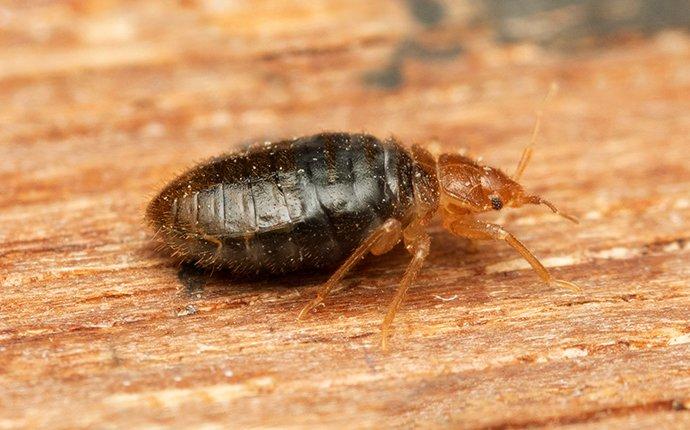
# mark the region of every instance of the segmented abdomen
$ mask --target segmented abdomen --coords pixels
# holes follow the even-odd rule
[[[215,159],[190,171],[174,181],[150,204],[148,217],[170,246],[187,259],[205,265],[226,267],[238,273],[281,272],[332,265],[343,260],[375,228],[391,217],[405,221],[409,216],[413,201],[412,177],[414,170],[413,159],[394,141],[383,142],[369,135],[338,133],[326,133],[293,140],[254,146],[244,152]]]

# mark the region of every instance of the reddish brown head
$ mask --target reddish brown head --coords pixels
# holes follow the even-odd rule
[[[505,207],[519,207],[526,204],[543,204],[547,206],[554,212],[572,221],[577,222],[575,218],[560,212],[554,205],[538,196],[527,193],[520,184],[500,170],[492,167],[481,165],[469,158],[458,154],[441,154],[437,162],[438,176],[443,206],[455,213],[480,213],[495,210],[500,210]]]

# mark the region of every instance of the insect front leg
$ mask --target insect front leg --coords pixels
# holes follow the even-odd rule
[[[399,221],[391,218],[386,221],[366,238],[345,261],[318,290],[317,296],[302,309],[298,316],[298,320],[305,317],[307,313],[323,302],[323,301],[354,265],[370,251],[378,255],[388,251],[399,241],[401,229],[401,225]]]
[[[541,263],[517,238],[500,226],[495,224],[469,219],[457,219],[447,223],[447,228],[454,234],[461,237],[473,239],[491,239],[504,241],[512,247],[528,262],[543,281],[550,285],[554,285],[566,288],[576,292],[582,292],[581,288],[575,284],[567,281],[554,279],[547,270]]]

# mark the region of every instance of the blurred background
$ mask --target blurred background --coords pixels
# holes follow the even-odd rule
[[[359,1],[234,1],[208,0],[150,1],[87,0],[83,1],[4,1],[0,7],[0,76],[6,81],[2,95],[3,141],[20,141],[26,133],[57,136],[88,128],[92,133],[118,129],[141,133],[142,143],[165,148],[168,133],[194,135],[219,132],[226,146],[248,139],[303,134],[320,129],[358,129],[423,138],[438,121],[466,127],[472,122],[462,105],[479,98],[501,104],[512,97],[529,96],[528,115],[546,91],[544,81],[578,73],[577,60],[590,52],[638,44],[646,38],[656,39],[659,49],[688,49],[680,31],[690,27],[690,8],[686,1],[596,0],[445,1],[437,0]],[[37,85],[26,85],[28,79],[48,78]],[[569,60],[569,67],[553,67]],[[194,139],[185,139],[186,145],[194,145]]]

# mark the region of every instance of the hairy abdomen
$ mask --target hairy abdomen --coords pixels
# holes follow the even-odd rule
[[[149,205],[147,216],[167,245],[183,258],[205,266],[224,267],[238,273],[283,272],[334,265],[346,258],[366,236],[387,219],[393,217],[404,222],[410,217],[414,197],[412,183],[414,165],[409,155],[394,141],[383,142],[369,135],[338,133],[325,133],[289,141],[254,146],[241,153],[216,158],[189,171],[172,182]]]

